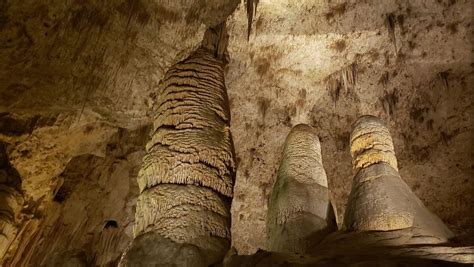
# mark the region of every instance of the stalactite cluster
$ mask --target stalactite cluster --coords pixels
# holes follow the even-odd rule
[[[469,96],[474,94],[471,2],[450,0],[386,1],[302,1],[217,0],[207,1],[120,0],[105,1],[0,1],[0,206],[0,266],[213,266],[372,265],[428,265],[442,261],[474,264],[473,188],[473,125],[474,105]],[[290,131],[283,145],[283,133]]]

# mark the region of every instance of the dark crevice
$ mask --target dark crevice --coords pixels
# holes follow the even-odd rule
[[[179,71],[182,69],[193,69],[198,72],[206,73],[219,79],[223,77],[222,68],[221,66],[215,66],[209,65],[199,61],[187,61],[177,65],[175,65],[171,71],[174,72]]]
[[[105,222],[104,229],[114,228],[118,228],[119,227],[117,221],[113,220],[108,220]]]
[[[192,70],[182,70],[182,72],[173,73],[168,75],[163,81],[163,83],[165,83],[172,79],[191,79],[196,80],[200,84],[213,86],[221,88],[225,86],[223,83],[219,83],[215,81],[221,81],[218,79],[211,79],[198,75],[201,73],[190,71]],[[183,75],[184,72],[191,72],[196,73],[196,76],[187,74]]]
[[[199,185],[192,184],[176,183],[159,183],[161,184],[157,184],[150,187],[145,188],[142,193],[142,195],[145,190],[150,190],[157,186],[164,185],[170,185],[183,186],[187,186],[202,187],[208,189],[214,193],[217,194],[220,199],[227,205],[229,205],[229,209],[232,202],[232,197],[227,196],[217,191],[213,188],[199,184]]]
[[[21,192],[21,179],[20,175],[16,169],[11,165],[8,158],[7,149],[7,144],[3,142],[0,142],[0,171],[1,169],[0,175],[4,176],[6,177],[0,177],[0,183],[13,188],[19,192]]]

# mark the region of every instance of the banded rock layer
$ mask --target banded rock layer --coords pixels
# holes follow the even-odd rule
[[[443,243],[453,236],[451,232],[437,216],[428,210],[418,197],[414,194],[408,185],[403,181],[398,172],[396,158],[389,130],[380,119],[372,116],[363,116],[355,124],[351,137],[351,153],[353,160],[353,168],[355,175],[344,219],[344,228],[353,231],[386,231],[412,228],[414,233],[428,237],[422,242],[433,243]]]
[[[230,115],[223,70],[224,62],[202,47],[185,60],[172,67],[166,74],[160,85],[154,120],[154,132],[147,146],[147,154],[143,160],[143,164],[138,176],[138,183],[141,193],[137,202],[136,217],[134,230],[135,240],[129,252],[129,262],[147,263],[154,262],[141,259],[144,252],[150,258],[159,259],[159,254],[168,252],[163,246],[175,248],[179,256],[166,259],[162,256],[160,264],[168,260],[173,263],[207,265],[222,259],[230,244],[230,201],[232,197],[235,173],[234,150],[230,129]],[[149,241],[156,250],[143,252]]]

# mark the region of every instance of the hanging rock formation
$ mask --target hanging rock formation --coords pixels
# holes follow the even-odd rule
[[[25,223],[19,226],[18,232],[9,252],[3,259],[6,266],[50,266],[54,262],[68,264],[69,255],[80,254],[86,265],[114,264],[132,238],[130,211],[135,204],[138,190],[126,190],[129,184],[135,188],[135,158],[126,151],[116,158],[106,153],[115,132],[130,132],[152,123],[149,112],[154,100],[155,87],[171,66],[187,57],[200,46],[206,28],[216,26],[226,19],[239,4],[240,0],[184,1],[144,0],[114,0],[110,1],[60,1],[34,2],[0,1],[0,141],[8,143],[10,162],[21,176],[24,199],[23,212],[33,212]],[[73,198],[58,203],[56,194],[61,187],[64,170],[75,167],[81,180],[74,184]],[[106,158],[103,169],[71,165],[81,157],[89,154],[94,155],[92,162],[97,163]],[[109,219],[118,221],[118,228],[103,229],[104,221]],[[0,193],[0,199],[8,195],[9,206],[16,202],[11,199],[11,192],[6,189]],[[118,175],[109,172],[118,166],[125,169]],[[128,206],[115,211],[125,200]],[[115,202],[110,205],[110,198],[115,198]]]

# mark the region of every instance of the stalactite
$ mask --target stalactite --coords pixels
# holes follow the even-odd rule
[[[347,94],[355,88],[357,80],[357,63],[355,62],[331,74],[325,79],[326,87],[330,94],[334,102],[336,102],[339,100],[341,93]],[[344,91],[341,90],[344,89]]]
[[[248,22],[247,29],[247,39],[249,39],[251,33],[253,21],[253,19],[257,11],[259,0],[247,0],[245,1],[246,5],[246,9]]]

